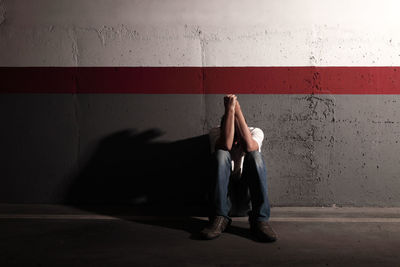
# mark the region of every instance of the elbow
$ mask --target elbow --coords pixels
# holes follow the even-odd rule
[[[246,152],[248,153],[254,151],[258,151],[259,147],[258,144],[250,144],[252,145],[247,145],[246,148]]]
[[[258,149],[254,148],[250,148],[246,149],[246,151],[247,153],[255,151],[258,151]]]

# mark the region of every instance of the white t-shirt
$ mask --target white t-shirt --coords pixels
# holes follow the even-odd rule
[[[234,146],[230,152],[232,161],[232,174],[235,175],[235,174],[240,176],[242,173],[245,152],[241,146]],[[258,146],[258,151],[261,152],[261,148],[264,137],[264,134],[262,130],[258,128],[250,127],[249,128],[249,129],[253,139],[257,142]],[[220,131],[221,131],[220,127],[215,127],[217,128],[212,128],[209,133],[211,154],[215,152],[215,145],[217,140],[220,136]]]

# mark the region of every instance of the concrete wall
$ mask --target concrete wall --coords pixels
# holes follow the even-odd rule
[[[396,1],[297,1],[293,0],[281,1],[128,1],[0,0],[0,67],[42,66],[310,66],[398,66],[400,62],[400,35]],[[275,206],[295,205],[304,206],[344,205],[349,206],[400,206],[399,160],[396,156],[400,146],[398,142],[400,106],[400,95],[261,95],[247,94],[238,96],[249,124],[264,129],[265,137],[262,151],[268,166],[270,201]],[[139,94],[1,94],[0,99],[0,120],[3,126],[0,135],[0,202],[62,202],[76,172],[93,152],[99,140],[116,132],[130,128],[139,133],[158,128],[163,133],[156,142],[171,142],[203,135],[218,122],[222,112],[222,95],[187,94],[183,95],[165,94],[155,95]]]

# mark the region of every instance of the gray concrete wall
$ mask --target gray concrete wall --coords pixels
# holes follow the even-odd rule
[[[0,65],[8,67],[35,66],[321,66],[386,66],[399,65],[400,34],[397,30],[396,2],[360,1],[328,1],[323,4],[318,1],[251,1],[246,3],[226,1],[103,1],[13,1],[1,0],[0,5]],[[397,157],[399,125],[400,100],[398,95],[279,95],[239,95],[239,100],[249,124],[264,129],[265,138],[262,150],[268,169],[270,199],[273,206],[325,206],[329,205],[362,206],[400,206],[399,161]],[[151,142],[161,143],[174,142],[206,134],[210,128],[218,124],[222,111],[222,95],[36,94],[1,94],[0,99],[0,120],[2,124],[0,135],[0,202],[25,203],[37,202],[48,203],[63,202],[76,174],[95,151],[99,141],[121,130],[133,129],[138,133],[157,128],[163,133]],[[357,5],[362,3],[365,8],[361,15]]]
[[[397,156],[399,124],[397,111],[399,101],[397,96],[340,96],[278,95],[240,95],[239,98],[249,124],[262,128],[266,134],[262,150],[268,169],[270,199],[273,205],[308,205],[323,206],[333,204],[351,206],[395,206],[400,204],[398,172],[399,160]],[[217,124],[222,113],[222,95],[77,95],[30,95],[10,94],[1,96],[1,120],[6,127],[1,133],[1,162],[2,176],[0,189],[3,202],[62,202],[73,180],[78,162],[84,163],[93,152],[101,139],[116,132],[127,129],[134,129],[139,133],[158,128],[163,134],[151,142],[171,142],[201,135]]]

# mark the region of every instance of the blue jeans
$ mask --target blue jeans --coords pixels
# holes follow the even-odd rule
[[[246,154],[244,159],[242,175],[240,179],[249,188],[252,210],[249,214],[249,221],[268,221],[270,214],[270,209],[267,190],[267,176],[266,167],[261,153],[257,151],[253,151]],[[232,168],[231,157],[230,152],[221,149],[215,151],[212,156],[213,164],[212,168],[214,177],[213,200],[213,211],[215,216],[223,216],[229,218],[229,214],[231,207],[231,203],[228,197],[231,172]]]

